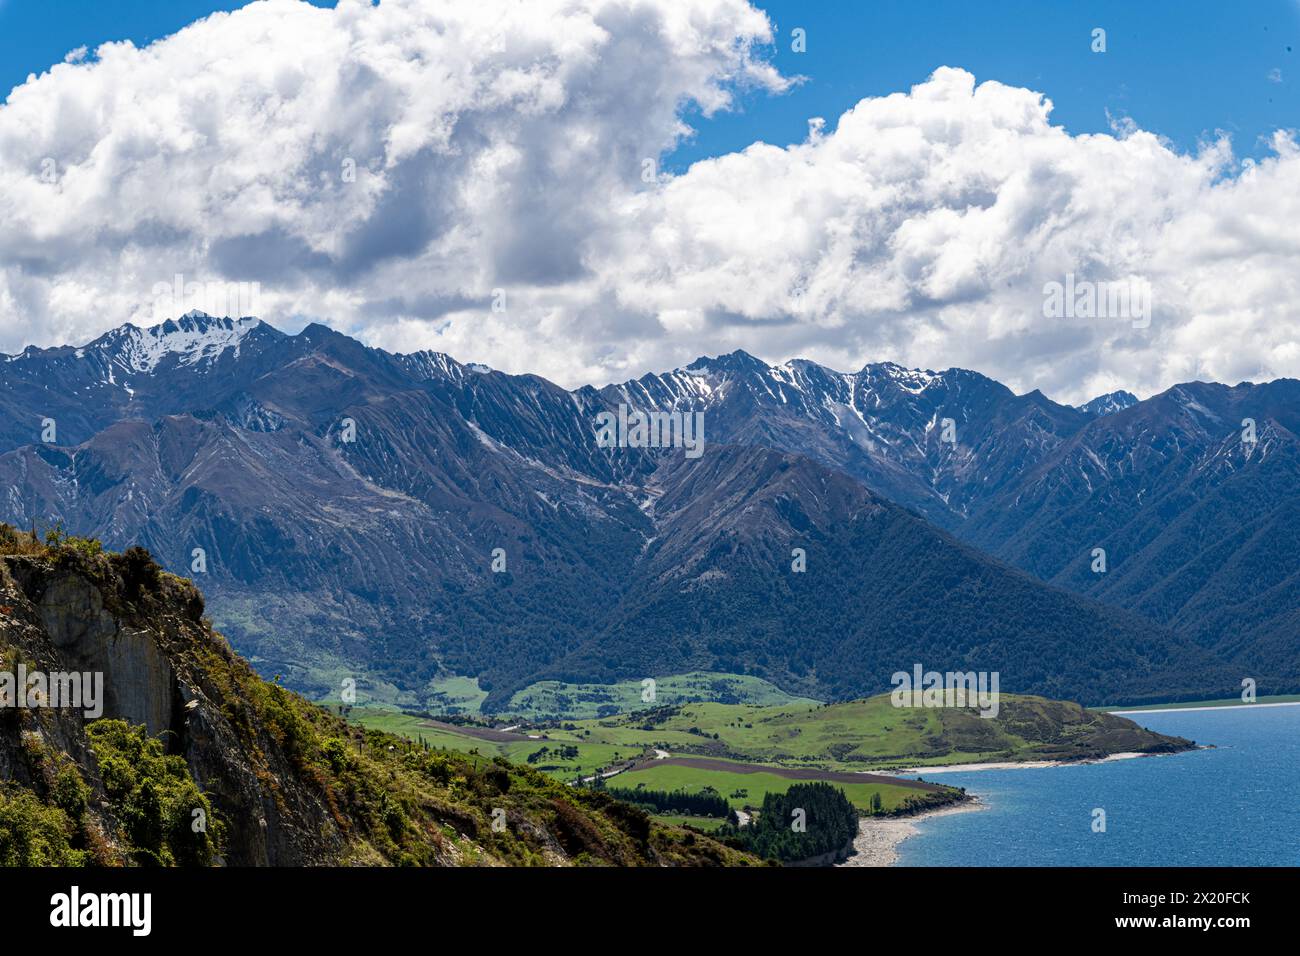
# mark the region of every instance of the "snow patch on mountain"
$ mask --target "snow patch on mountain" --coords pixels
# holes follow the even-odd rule
[[[233,357],[238,357],[241,343],[246,335],[261,323],[257,318],[216,318],[195,310],[175,319],[144,329],[128,324],[112,332],[99,341],[111,352],[112,360],[127,371],[149,374],[168,356],[175,355],[180,365],[191,366],[214,361],[228,350],[233,350]]]
[[[887,377],[893,380],[900,388],[913,394],[919,394],[943,376],[931,370],[908,369],[891,362],[887,362],[880,365]]]
[[[474,362],[463,365],[444,353],[431,350],[422,350],[407,354],[400,354],[396,357],[410,373],[423,380],[446,379],[459,383],[463,381],[466,371],[483,374],[493,371],[488,367]]]

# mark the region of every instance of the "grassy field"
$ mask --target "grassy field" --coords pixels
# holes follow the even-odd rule
[[[477,678],[459,677],[449,677],[430,682],[425,703],[426,710],[431,713],[456,714],[475,714],[479,712],[482,702],[487,698],[487,692],[479,688]]]
[[[516,741],[491,741],[433,725],[426,719],[401,713],[361,709],[351,715],[361,725],[403,736],[436,747],[489,757],[500,756],[515,763],[525,763],[565,781],[590,776],[607,767],[642,756],[655,748],[646,744],[646,736],[626,727],[607,728],[606,738],[593,743],[583,739],[586,728],[574,731],[549,728],[547,739]],[[633,790],[639,786],[654,790],[684,789],[693,792],[711,787],[737,808],[760,806],[766,792],[782,793],[797,781],[776,774],[732,772],[664,764],[621,773],[609,779],[609,785]],[[916,790],[880,784],[838,784],[857,808],[869,810],[873,793],[880,793],[883,810],[891,811],[910,799],[923,798]],[[672,730],[664,741],[656,733],[654,743],[672,746],[696,739],[694,735]],[[729,705],[700,705],[711,708]]]
[[[636,789],[639,785],[652,790],[698,792],[707,788],[713,788],[736,809],[756,808],[761,806],[765,793],[783,793],[797,781],[771,774],[759,773],[734,773],[665,764],[627,772],[610,779],[609,785],[625,789]],[[837,782],[833,785],[843,790],[846,796],[859,810],[870,812],[872,794],[879,793],[884,811],[893,811],[908,801],[924,799],[925,795],[913,789],[877,784],[846,784]]]
[[[989,761],[1091,758],[1119,752],[1168,749],[1168,741],[1145,732],[1130,721],[1063,702],[1003,694],[998,717],[985,720],[972,710],[933,708],[895,708],[887,695],[830,705],[802,702],[763,707],[746,704],[698,703],[612,717],[523,726],[520,731],[546,739],[504,742],[487,741],[432,726],[417,716],[366,708],[354,710],[354,720],[437,746],[503,756],[513,761],[526,762],[568,779],[659,749],[674,755],[694,755],[774,765],[839,770],[862,770]]]
[[[769,707],[711,703],[691,704],[665,716],[633,716],[574,722],[575,730],[567,732],[577,739],[630,745],[637,740],[673,753],[687,753],[793,766],[864,769],[864,764],[893,756],[930,754],[934,748],[930,742],[941,732],[939,713],[932,710],[898,710],[889,705],[887,697],[826,706],[814,703],[798,703]],[[562,739],[567,731],[560,730],[554,735]]]
[[[704,702],[759,706],[816,705],[818,701],[791,696],[767,681],[752,676],[702,672],[656,677],[654,701],[642,701],[644,691],[641,681],[627,681],[611,685],[591,684],[571,684],[554,681],[538,682],[514,694],[505,712],[512,716],[536,720],[548,718],[571,719],[587,719],[648,710],[658,707]]]
[[[548,681],[536,683],[515,693],[506,708],[490,716],[506,720],[547,721],[597,718],[695,702],[713,702],[762,706],[791,705],[816,705],[819,701],[790,695],[757,677],[706,672],[694,672],[656,678],[654,702],[642,701],[644,690],[641,681],[629,681],[613,684],[577,684]],[[355,702],[359,707],[419,711],[435,715],[480,715],[487,692],[479,688],[477,678],[447,677],[431,681],[421,693],[401,692],[369,675],[357,679]],[[355,671],[340,665],[319,663],[310,673],[311,680],[338,689],[345,677],[356,677]],[[316,698],[317,704],[338,706],[338,690]]]
[[[391,711],[364,708],[352,711],[350,719],[364,726],[402,736],[433,747],[483,755],[489,757],[500,756],[514,763],[529,765],[565,781],[594,774],[605,767],[641,755],[642,748],[603,743],[590,743],[567,740],[551,740],[491,741],[431,725],[425,718]]]

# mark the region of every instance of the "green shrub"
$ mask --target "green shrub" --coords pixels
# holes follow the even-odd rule
[[[121,822],[132,859],[141,865],[208,865],[219,852],[226,828],[191,777],[183,757],[166,754],[161,741],[147,736],[143,726],[132,727],[120,720],[99,720],[87,726],[87,734],[99,764],[104,785],[115,817]]]
[[[10,793],[0,792],[0,866],[80,866],[85,864],[87,853],[74,849],[71,844],[76,829],[67,814],[57,806],[46,806],[31,791],[20,790]]]

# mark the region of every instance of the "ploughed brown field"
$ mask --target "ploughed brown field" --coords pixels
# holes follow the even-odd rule
[[[422,723],[430,728],[459,734],[482,740],[496,742],[509,742],[526,741],[532,739],[528,735],[468,725],[457,725],[434,720],[427,720]]]

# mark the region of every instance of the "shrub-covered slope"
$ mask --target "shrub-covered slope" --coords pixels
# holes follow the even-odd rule
[[[426,750],[395,736],[359,729],[256,674],[205,621],[203,597],[191,583],[162,571],[142,549],[112,556],[82,539],[57,539],[47,544],[0,525],[0,672],[103,672],[105,687],[103,716],[89,721],[80,708],[0,707],[0,863],[70,865],[176,864],[293,865],[346,864],[487,865],[699,865],[748,863],[752,858],[701,836],[663,825],[597,791],[575,790],[530,769],[471,755]]]

